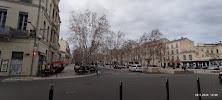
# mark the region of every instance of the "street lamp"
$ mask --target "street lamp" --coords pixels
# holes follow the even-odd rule
[[[30,72],[30,76],[32,76],[32,72],[33,66],[34,57],[36,54],[37,47],[36,40],[36,29],[34,25],[30,22],[27,22],[30,24],[30,26],[31,24],[34,29],[34,31],[33,31],[35,35],[34,36],[34,42],[33,51],[32,62]]]

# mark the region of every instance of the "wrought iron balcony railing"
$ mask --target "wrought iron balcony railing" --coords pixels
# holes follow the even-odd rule
[[[17,29],[6,26],[4,27],[0,27],[0,36],[6,37],[4,36],[9,37],[25,37],[23,38],[29,37],[29,32],[27,31],[17,30]]]

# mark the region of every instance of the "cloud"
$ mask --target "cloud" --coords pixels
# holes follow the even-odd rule
[[[80,0],[82,1],[76,0],[61,0],[59,6],[60,10],[60,14],[62,22],[61,27],[60,36],[65,37],[64,33],[68,32],[69,18],[69,13],[74,10],[74,11],[81,12],[87,9],[98,13],[99,14],[106,14],[111,26],[111,30],[117,31],[119,30],[128,33],[128,36],[125,37],[131,39],[136,39],[140,37],[144,32],[150,32],[154,29],[158,29],[165,35],[163,36],[171,40],[173,39],[177,39],[181,37],[186,37],[192,40],[196,43],[211,43],[220,41],[222,38],[220,35],[222,34],[222,1],[220,0],[159,0]]]

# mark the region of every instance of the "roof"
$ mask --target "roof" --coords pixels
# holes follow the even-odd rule
[[[191,41],[190,39],[186,38],[181,37],[183,38],[179,39],[167,42],[166,44],[167,44],[180,41],[184,40],[188,40]],[[194,41],[192,41],[192,42],[193,42]]]

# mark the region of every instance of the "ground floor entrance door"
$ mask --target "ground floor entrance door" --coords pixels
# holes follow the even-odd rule
[[[21,75],[23,60],[23,52],[12,52],[11,66],[10,69],[10,75]]]

